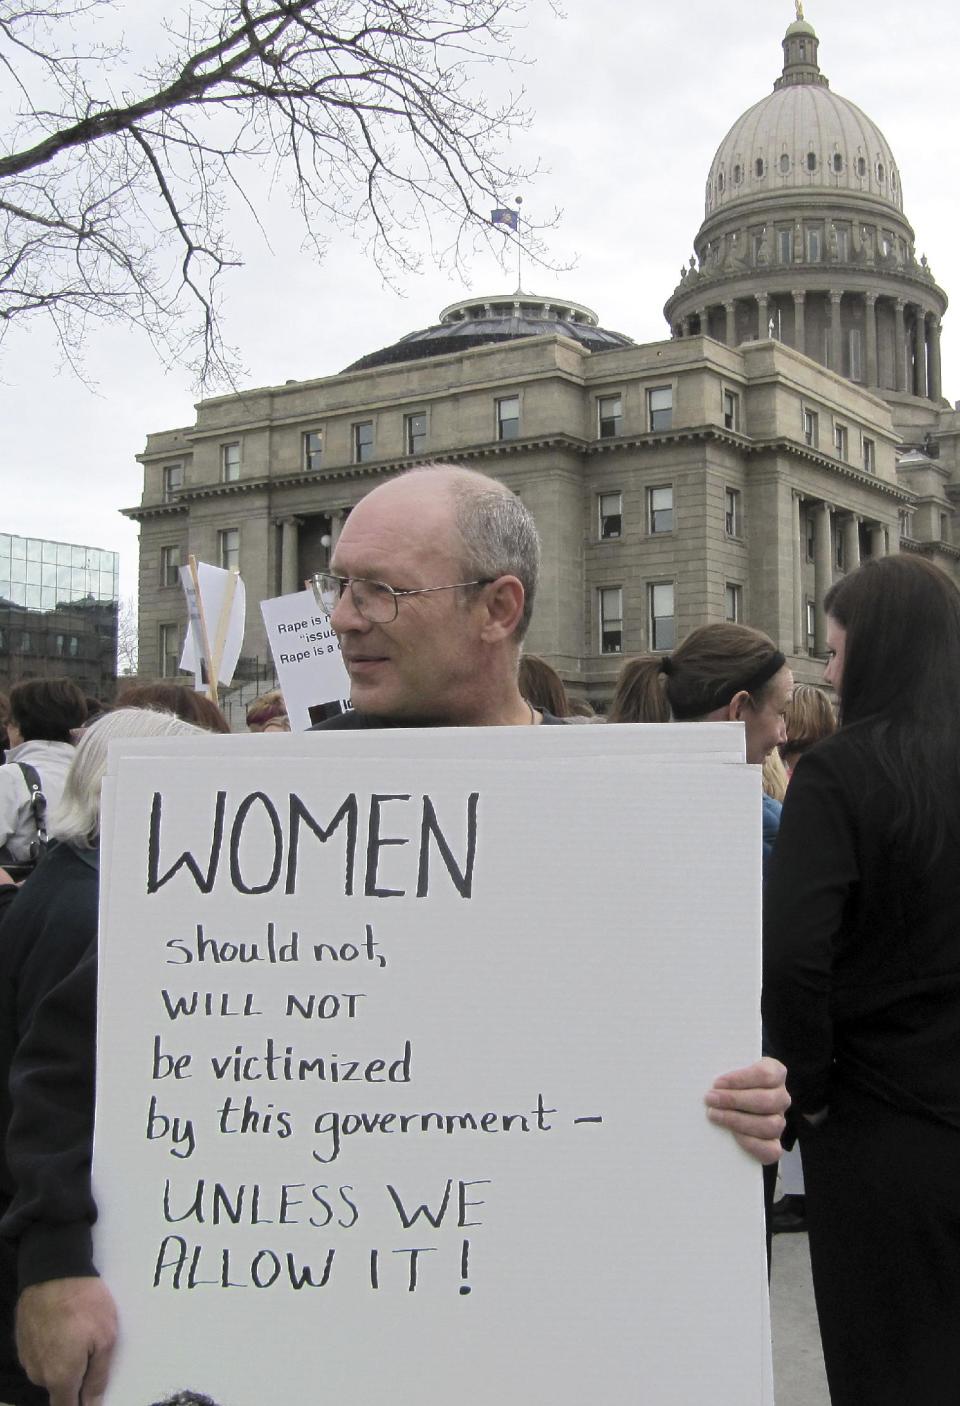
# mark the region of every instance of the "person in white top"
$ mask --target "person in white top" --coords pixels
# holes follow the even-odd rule
[[[37,771],[48,814],[58,802],[74,752],[72,732],[84,724],[87,714],[86,700],[80,689],[67,678],[29,680],[15,684],[10,694],[10,721],[7,729],[11,745],[5,753],[5,764],[0,769],[0,863],[22,863],[28,860],[37,837],[37,823],[31,800],[31,789],[19,763],[23,763]]]

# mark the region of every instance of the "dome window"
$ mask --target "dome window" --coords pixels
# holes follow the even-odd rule
[[[837,152],[833,154],[833,160],[832,164],[834,173],[841,174],[843,170],[843,159],[841,153]]]
[[[890,180],[891,188],[895,192],[897,188],[897,178],[895,170],[891,170]]]
[[[866,177],[867,170],[865,158],[862,155],[857,158],[857,173],[860,178]]]
[[[807,152],[806,163],[808,172],[815,172],[817,168],[817,159],[816,155],[813,151]]]
[[[718,175],[717,183],[718,193],[722,195],[724,191],[724,175],[722,171]]]
[[[788,153],[783,153],[780,158],[780,170],[782,174],[787,174],[790,169],[790,159]]]
[[[757,178],[763,178],[765,171],[765,165],[763,157],[757,157],[755,163],[755,173]]]
[[[737,185],[741,184],[742,178],[742,169],[739,163],[734,166],[733,176],[734,184]]]
[[[878,182],[883,183],[885,179],[885,169],[883,163],[878,161],[876,168],[876,174]]]

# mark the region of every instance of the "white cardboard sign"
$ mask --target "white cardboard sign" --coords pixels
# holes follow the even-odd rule
[[[143,1406],[190,1387],[224,1406],[255,1406],[274,1398],[350,1406],[488,1406],[501,1402],[569,1406],[589,1400],[760,1406],[766,1399],[759,1169],[705,1117],[702,1096],[716,1074],[751,1061],[758,1047],[759,789],[756,770],[705,758],[689,726],[689,761],[557,756],[552,748],[517,766],[514,729],[462,730],[458,765],[404,754],[413,734],[375,734],[376,756],[343,756],[306,738],[279,757],[271,738],[233,758],[182,742],[155,756],[113,754],[104,796],[97,1133],[97,1262],[121,1307],[122,1337],[108,1399],[112,1406]]]
[[[293,732],[306,731],[315,723],[349,708],[350,682],[342,657],[339,642],[326,615],[318,608],[312,591],[303,591],[261,601],[261,609],[274,662]]]
[[[181,670],[195,675],[195,688],[202,692],[207,686],[212,668],[211,661],[206,659],[200,613],[201,602],[209,647],[214,658],[219,657],[216,683],[230,685],[241,651],[245,624],[246,598],[244,583],[237,573],[202,562],[197,566],[200,601],[198,602],[190,567],[180,567],[181,582],[187,603],[188,625],[180,661]]]

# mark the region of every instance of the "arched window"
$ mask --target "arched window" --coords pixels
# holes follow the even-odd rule
[[[742,169],[739,163],[734,166],[733,177],[735,185],[740,185],[742,178]]]
[[[833,169],[834,173],[838,174],[842,173],[843,167],[843,159],[841,153],[835,152],[833,156]]]
[[[722,171],[718,175],[717,183],[718,193],[723,195],[724,189],[724,175]]]
[[[755,164],[755,173],[757,178],[763,178],[765,171],[765,165],[763,157],[757,157]]]
[[[781,173],[786,174],[790,171],[790,159],[788,153],[783,153],[780,158],[780,169]]]
[[[878,182],[883,183],[885,178],[885,169],[883,163],[878,161],[876,168],[876,174]]]
[[[866,176],[867,171],[865,158],[862,155],[857,158],[857,173],[860,178],[862,178]]]
[[[808,172],[815,172],[817,168],[817,159],[816,155],[812,150],[807,153],[806,162]]]

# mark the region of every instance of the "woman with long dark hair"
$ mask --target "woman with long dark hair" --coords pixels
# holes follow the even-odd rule
[[[840,694],[840,729],[801,757],[789,788],[765,903],[765,1023],[787,1073],[803,1158],[812,1268],[832,1406],[955,1405],[960,1399],[960,763],[960,594],[947,576],[920,556],[897,555],[873,561],[834,584],[825,599],[830,657],[825,678]]]

